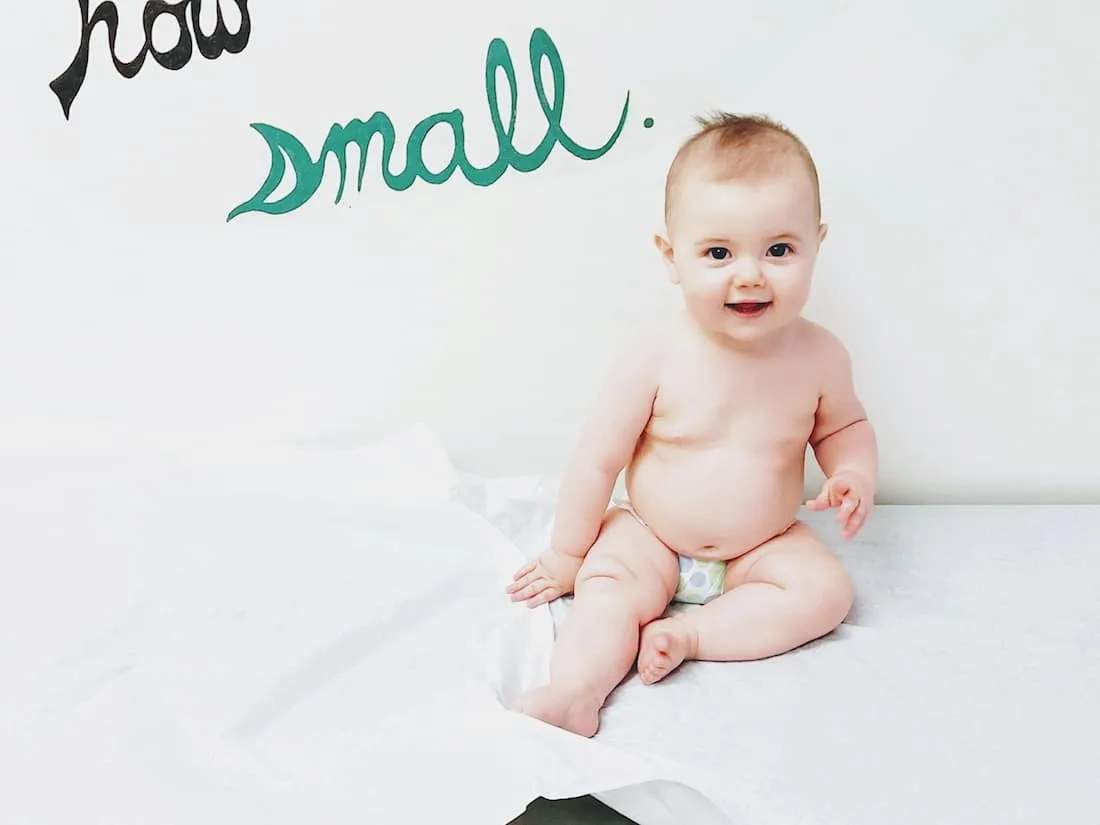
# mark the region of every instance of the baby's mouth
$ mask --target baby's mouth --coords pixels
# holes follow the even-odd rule
[[[764,312],[771,306],[771,302],[736,302],[725,304],[726,308],[739,315],[749,317],[760,315]]]

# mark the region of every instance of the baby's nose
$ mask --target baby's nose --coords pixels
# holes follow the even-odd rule
[[[761,284],[763,279],[762,270],[758,263],[752,259],[746,259],[738,262],[734,270],[733,277],[735,285],[744,286],[749,286]]]

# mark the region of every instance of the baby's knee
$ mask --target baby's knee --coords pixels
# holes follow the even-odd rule
[[[652,576],[648,577],[642,576],[626,564],[611,556],[604,556],[582,566],[574,590],[579,598],[591,598],[600,595],[618,600],[628,609],[638,613],[640,620],[647,621],[664,610],[668,601],[658,581],[654,581]]]
[[[582,565],[578,573],[575,589],[578,593],[583,589],[618,589],[629,588],[638,581],[638,577],[629,567],[613,556],[602,555],[598,557],[589,556]]]
[[[854,604],[855,590],[852,581],[839,561],[834,560],[831,564],[823,565],[816,575],[803,583],[804,594],[808,608],[822,625],[826,625],[831,629],[841,624],[850,612]]]

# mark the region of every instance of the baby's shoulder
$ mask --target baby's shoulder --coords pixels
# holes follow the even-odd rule
[[[801,349],[806,356],[814,360],[828,363],[845,362],[849,357],[847,349],[837,335],[819,323],[801,317],[796,323],[795,345]]]
[[[674,325],[667,318],[647,321],[630,329],[617,343],[611,365],[611,372],[620,380],[627,380],[652,385],[657,384],[675,346],[677,333]]]

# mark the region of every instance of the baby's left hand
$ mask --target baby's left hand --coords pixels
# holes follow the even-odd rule
[[[840,507],[836,520],[843,525],[843,535],[846,540],[853,538],[863,525],[873,506],[874,492],[867,481],[857,474],[841,472],[826,480],[818,496],[806,502],[808,509],[815,511],[821,511],[834,507]]]

